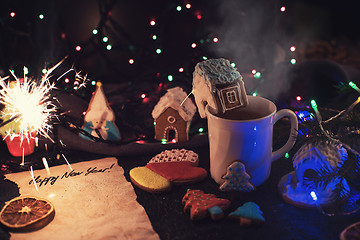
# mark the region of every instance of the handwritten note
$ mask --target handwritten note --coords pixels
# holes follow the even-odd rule
[[[45,170],[38,170],[34,171],[34,178],[38,188],[38,192],[34,185],[34,181],[28,171],[24,172],[6,175],[6,178],[18,184],[21,195],[29,195],[47,199],[52,202],[55,208],[55,217],[52,222],[42,229],[34,232],[26,233],[11,233],[11,239],[50,239],[54,240],[63,239],[159,239],[158,235],[153,229],[144,209],[136,200],[136,195],[132,186],[125,178],[123,169],[118,165],[115,157],[96,160],[72,164],[72,170],[69,169],[68,165],[63,165],[50,168],[50,176]]]
[[[110,172],[110,170],[115,166],[115,162],[109,167],[103,168],[91,167],[89,168],[85,171],[76,171],[76,169],[69,171],[64,172],[62,175],[52,176],[44,176],[38,175],[34,177],[35,181],[36,182],[38,187],[44,186],[48,184],[53,185],[55,184],[58,179],[63,180],[61,179],[66,179],[70,177],[73,177],[81,175],[87,176],[90,174],[95,173],[99,173]],[[34,180],[32,178],[29,182],[29,185],[34,184]]]

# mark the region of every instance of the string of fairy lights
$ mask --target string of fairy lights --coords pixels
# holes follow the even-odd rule
[[[120,1],[98,1],[99,20],[96,26],[90,30],[88,39],[80,41],[72,38],[66,31],[60,31],[57,35],[60,40],[67,43],[68,48],[65,54],[75,59],[74,65],[83,58],[87,58],[99,51],[109,66],[119,66],[120,71],[115,70],[119,75],[119,81],[128,81],[130,86],[126,90],[132,92],[132,97],[140,100],[134,102],[146,104],[154,103],[169,86],[182,85],[187,91],[191,91],[192,72],[196,63],[214,56],[207,50],[218,44],[222,44],[222,36],[214,32],[208,32],[204,28],[198,36],[189,36],[188,41],[184,41],[184,46],[177,47],[189,52],[185,59],[176,59],[173,66],[167,65],[163,68],[152,67],[160,62],[156,58],[160,56],[165,63],[169,58],[175,58],[175,56],[165,56],[169,50],[164,43],[166,33],[162,25],[169,24],[163,20],[168,16],[176,14],[183,18],[191,18],[192,25],[204,26],[210,16],[195,2],[190,1],[178,2],[171,2],[168,6],[164,6],[164,10],[152,15],[146,16],[147,28],[142,30],[148,32],[148,37],[137,42],[149,42],[148,47],[149,54],[145,56],[137,51],[139,44],[135,43],[133,38],[125,30],[114,14],[114,8]],[[244,76],[256,82],[255,86],[259,86],[266,79],[267,69],[260,69],[256,67],[248,69],[249,75],[245,71]],[[295,44],[289,44],[287,48],[288,63],[292,65],[297,64],[297,48]],[[67,89],[78,89],[79,81],[74,77],[64,77],[61,87]],[[18,13],[15,9],[8,9],[7,16],[0,16],[5,25],[19,17],[22,12]],[[286,14],[292,9],[284,2],[279,2],[276,11],[279,16]],[[48,21],[50,12],[43,10],[33,17],[42,22]],[[114,64],[111,57],[114,51],[122,55],[121,61]],[[34,72],[31,66],[22,66],[25,75],[30,75]],[[262,95],[256,87],[248,90],[253,96]],[[89,84],[94,87],[85,88],[88,91],[94,91],[97,79],[92,79]],[[300,96],[292,96],[298,102],[305,101],[310,106],[310,99],[304,99]],[[143,82],[152,81],[152,87],[142,87],[139,83]],[[124,73],[123,69],[127,69],[135,75]],[[46,73],[47,65],[40,71],[44,74]],[[143,61],[146,56],[152,65]],[[184,31],[180,27],[177,32]],[[86,73],[88,69],[80,69]],[[200,131],[205,131],[202,126]],[[232,62],[233,67],[237,65]],[[49,61],[48,65],[53,64]]]
[[[101,52],[107,62],[111,61],[111,57],[105,55],[113,51],[128,52],[123,55],[128,57],[126,61],[117,63],[119,65],[127,65],[121,69],[132,69],[128,67],[137,65],[137,63],[142,64],[144,56],[136,52],[137,45],[131,42],[130,34],[125,32],[121,25],[113,15],[113,8],[120,2],[116,1],[98,1],[100,16],[97,26],[91,30],[90,38],[84,41],[70,40],[71,36],[65,32],[61,32],[59,35],[60,40],[67,42],[68,49],[66,55],[74,56],[74,59],[81,61],[81,57],[89,57],[90,54],[95,54],[96,50]],[[181,84],[185,81],[191,82],[191,74],[195,63],[214,56],[207,56],[207,50],[212,48],[212,44],[222,44],[221,39],[216,33],[203,31],[203,36],[197,39],[189,35],[189,41],[184,42],[184,46],[177,46],[190,52],[187,59],[179,59],[176,64],[178,66],[171,66],[166,69],[160,69],[160,71],[153,71],[148,75],[144,74],[136,78],[144,78],[144,75],[149,78],[157,79],[159,83],[175,82]],[[162,19],[164,15],[181,14],[192,17],[194,25],[199,24],[196,22],[205,22],[209,16],[196,6],[195,8],[190,0],[178,4],[170,3],[168,8],[164,7],[164,13],[161,13],[157,16],[151,16],[147,19],[148,25],[148,29],[143,30],[149,32],[149,38],[142,41],[151,41],[149,58],[155,58],[160,55],[165,55],[168,50],[164,45],[163,41],[165,32],[161,30],[164,23]],[[254,80],[260,82],[266,69],[261,71],[254,68],[249,70]],[[289,48],[290,64],[296,64],[296,46],[293,45]],[[9,18],[3,17],[4,20],[11,21],[21,17],[15,10],[9,8],[8,13]],[[37,14],[36,18],[40,21],[44,22],[48,21],[48,14],[52,13],[43,11]],[[286,14],[287,9],[287,5],[280,5],[278,9],[279,14]],[[262,93],[253,88],[251,94],[255,96]],[[89,50],[95,43],[95,51]],[[31,66],[25,66],[29,74]],[[46,73],[46,66],[43,67],[42,73]],[[144,92],[139,94],[143,97]],[[179,29],[180,33],[184,29]],[[91,83],[95,86],[95,81]],[[232,63],[234,67],[236,63]]]

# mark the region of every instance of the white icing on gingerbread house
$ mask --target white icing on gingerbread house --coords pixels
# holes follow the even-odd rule
[[[240,107],[245,107],[248,103],[245,89],[241,74],[232,66],[228,60],[222,58],[218,59],[210,59],[199,63],[195,66],[195,70],[193,73],[193,87],[196,104],[199,110],[199,114],[203,118],[207,117],[204,110],[206,104],[213,108],[215,113],[224,113],[227,111]]]
[[[196,107],[193,103],[189,98],[182,104],[183,100],[188,96],[179,86],[174,88],[168,89],[166,94],[162,96],[157,104],[154,108],[152,112],[152,116],[155,122],[155,139],[161,141],[165,140],[171,142],[169,141],[181,142],[189,140],[188,133],[189,127],[192,119],[196,111]]]

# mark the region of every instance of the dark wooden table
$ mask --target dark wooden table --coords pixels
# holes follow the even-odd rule
[[[317,239],[339,239],[340,232],[347,226],[360,220],[360,212],[351,215],[330,217],[322,214],[316,209],[301,209],[284,202],[278,192],[277,185],[281,177],[293,170],[292,166],[291,157],[296,147],[290,153],[290,158],[281,158],[273,163],[270,177],[264,184],[258,187],[256,191],[248,193],[231,194],[219,191],[218,186],[209,175],[204,181],[195,184],[179,186],[174,186],[171,192],[162,194],[153,194],[134,187],[136,193],[138,197],[137,201],[144,207],[155,230],[159,235],[161,239],[259,239],[283,239],[287,240],[294,239],[304,240]],[[198,221],[191,221],[188,213],[183,212],[182,198],[188,189],[200,189],[207,193],[213,193],[220,197],[231,200],[231,207],[226,211],[226,215],[244,203],[250,201],[257,203],[260,207],[266,220],[265,224],[246,228],[240,227],[238,222],[225,218],[216,222],[209,218]],[[0,166],[2,166],[2,173],[23,171],[28,169],[20,168],[18,164],[22,159],[10,156],[4,143],[0,143]],[[136,156],[118,156],[118,164],[125,170],[125,177],[129,181],[129,171],[136,166],[144,166],[154,154]],[[6,201],[14,197],[19,193],[17,187],[0,177],[0,206],[2,207]],[[69,161],[73,163],[83,161],[98,159],[108,155],[72,150],[65,153]],[[199,154],[200,166],[209,171],[209,155],[208,144],[192,149]],[[32,161],[36,170],[42,168],[41,158],[44,154],[44,150],[38,149],[34,154],[27,157],[27,161]],[[0,226],[0,239],[7,239],[12,235]],[[63,164],[63,162],[55,161],[53,165]]]

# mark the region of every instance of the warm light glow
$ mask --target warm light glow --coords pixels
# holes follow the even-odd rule
[[[216,37],[214,37],[213,40],[214,43],[216,43],[220,40]]]
[[[280,9],[281,12],[285,12],[286,8],[285,6],[282,6]]]
[[[75,47],[76,52],[77,51],[80,51],[81,49],[81,45],[80,47],[79,45]]]
[[[151,20],[150,23],[151,26],[155,26],[156,22],[155,20]]]
[[[191,4],[187,3],[186,6],[187,9],[190,9],[191,8]]]
[[[129,59],[128,63],[129,61],[129,64],[134,64],[134,59]]]
[[[295,46],[291,46],[290,49],[291,52],[295,52],[296,51],[296,47]]]
[[[258,71],[255,69],[254,69],[252,70],[252,74],[254,74]]]
[[[191,46],[192,48],[196,48],[197,44],[196,43],[192,43]]]
[[[197,12],[196,14],[196,18],[199,20],[203,19],[202,18],[201,13]]]
[[[301,99],[301,96],[297,96],[296,99],[297,101],[301,101],[302,97]]]
[[[2,127],[0,131],[4,131],[5,138],[8,137],[12,138],[16,136],[28,136],[30,132],[36,132],[43,136],[48,137],[48,132],[52,127],[50,122],[52,117],[54,117],[56,110],[56,106],[51,102],[52,98],[50,94],[51,90],[55,88],[55,84],[49,82],[48,76],[61,62],[60,63],[46,72],[42,77],[40,81],[36,81],[27,77],[20,79],[13,74],[15,81],[10,81],[6,82],[0,78],[0,84],[1,88],[0,93],[0,103],[4,105],[4,109],[2,111],[3,121],[15,118],[12,122]]]
[[[146,94],[141,94],[141,98],[144,99],[146,96]]]
[[[15,17],[15,12],[11,12],[10,15],[11,17]]]
[[[180,72],[184,72],[184,68],[180,67],[178,71]]]
[[[69,83],[70,79],[69,81],[69,78],[65,78],[64,82],[67,83]]]

